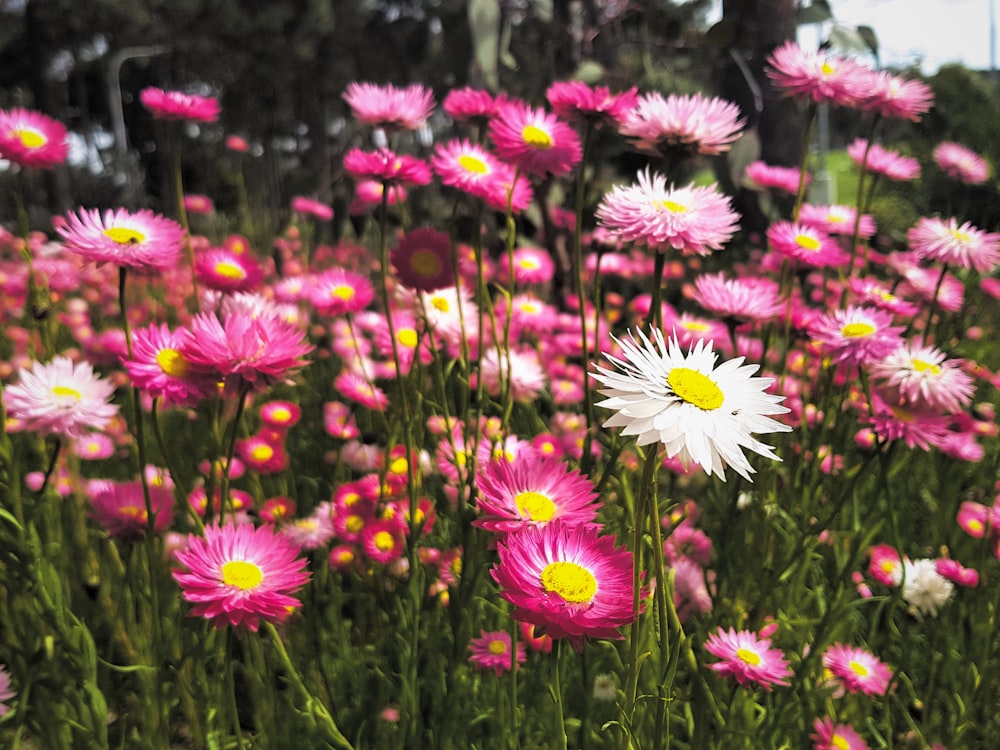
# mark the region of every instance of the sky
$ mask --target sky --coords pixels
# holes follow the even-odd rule
[[[829,0],[835,22],[850,26],[867,25],[873,28],[879,40],[882,66],[904,66],[921,61],[922,72],[933,75],[943,63],[959,62],[972,69],[986,70],[991,67],[990,39],[991,27],[991,4],[995,13],[1000,14],[999,0]],[[805,35],[807,31],[803,30],[802,42],[816,40]]]

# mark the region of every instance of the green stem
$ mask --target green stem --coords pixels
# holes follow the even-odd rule
[[[555,733],[552,739],[552,750],[568,750],[568,740],[566,732],[560,668],[562,646],[564,639],[560,638],[555,640],[553,652],[553,671],[551,691],[555,703],[557,724]]]

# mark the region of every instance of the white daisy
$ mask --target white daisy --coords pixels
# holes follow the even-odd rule
[[[903,590],[902,594],[905,601],[921,616],[925,615],[936,616],[937,612],[950,598],[954,588],[953,583],[942,576],[937,572],[935,560],[924,558],[913,561],[904,560]]]
[[[666,342],[661,331],[653,330],[653,342],[640,330],[638,342],[630,333],[630,340],[619,340],[625,359],[610,357],[620,372],[599,367],[593,377],[606,387],[599,391],[608,398],[596,404],[617,412],[603,424],[607,427],[623,427],[622,435],[637,435],[637,445],[663,442],[669,457],[677,457],[686,465],[697,463],[710,475],[714,473],[725,481],[724,469],[728,465],[749,481],[754,470],[743,453],[744,448],[774,460],[781,460],[770,447],[754,439],[752,433],[788,432],[792,428],[766,416],[789,412],[780,403],[785,397],[764,393],[774,379],[752,376],[758,369],[758,365],[743,365],[744,357],[728,360],[715,368],[716,357],[711,342],[700,341],[685,355],[675,337]]]

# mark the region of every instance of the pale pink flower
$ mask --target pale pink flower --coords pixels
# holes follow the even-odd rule
[[[363,123],[386,128],[395,127],[413,130],[423,125],[434,106],[433,93],[427,88],[419,84],[413,84],[404,88],[399,88],[390,84],[385,86],[364,82],[353,82],[348,85],[343,97],[350,107],[356,120]]]
[[[954,142],[942,142],[935,147],[932,156],[936,164],[950,177],[970,185],[980,184],[986,181],[990,174],[990,165],[984,158],[962,145]]]
[[[921,171],[919,163],[915,158],[905,156],[896,151],[888,150],[875,143],[869,145],[866,140],[858,138],[848,146],[847,153],[858,166],[864,170],[876,174],[893,181],[907,181],[919,178]]]
[[[684,155],[701,154],[715,155],[728,151],[746,123],[736,105],[720,98],[708,98],[700,94],[686,95],[671,95],[665,98],[657,91],[640,96],[637,106],[624,116],[619,127],[621,134],[631,139],[634,147],[641,152],[662,155],[678,152]]]

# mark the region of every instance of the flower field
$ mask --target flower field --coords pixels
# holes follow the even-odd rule
[[[844,109],[867,135],[847,147],[858,176],[856,204],[811,204],[808,143],[799,168],[749,161],[738,178],[769,210],[764,234],[743,232],[732,194],[676,179],[740,144],[747,124],[737,105],[709,95],[610,90],[576,81],[552,83],[543,103],[475,89],[353,83],[343,92],[358,134],[341,159],[354,194],[349,235],[329,241],[333,208],[309,195],[294,198],[289,225],[270,238],[226,229],[209,195],[184,194],[182,166],[190,126],[219,120],[217,99],[151,88],[138,93],[172,173],[170,210],[83,205],[32,227],[22,191],[67,158],[67,128],[35,110],[0,109],[0,153],[14,176],[13,219],[0,233],[2,424],[0,461],[0,746],[15,748],[551,748],[555,750],[989,748],[1000,731],[1000,454],[996,416],[999,235],[962,212],[963,194],[996,177],[980,154],[946,139],[923,161],[878,140],[885,123],[920,120],[935,104],[929,85],[788,42],[768,59],[768,82],[811,123],[820,104]],[[931,174],[952,184],[954,200],[900,232],[881,231],[870,207],[886,184],[916,182]],[[232,133],[218,160],[245,154],[248,143]],[[608,149],[644,165],[614,173]]]

